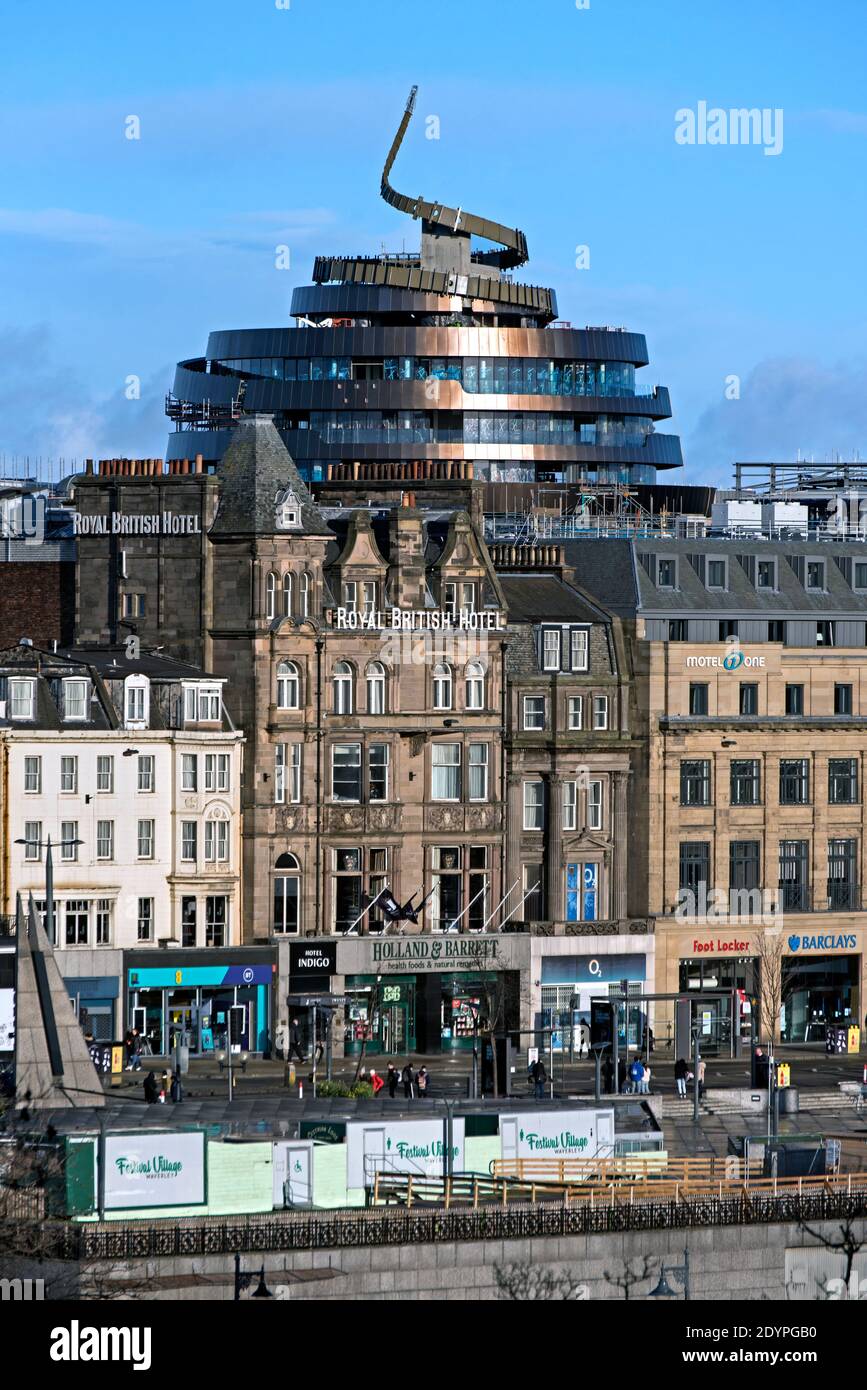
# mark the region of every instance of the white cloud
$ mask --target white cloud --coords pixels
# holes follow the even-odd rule
[[[691,479],[727,485],[734,461],[792,461],[799,457],[827,459],[867,456],[867,362],[830,365],[806,358],[778,357],[761,361],[741,382],[739,400],[721,399],[705,409],[683,444]]]

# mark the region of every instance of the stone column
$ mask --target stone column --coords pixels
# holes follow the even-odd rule
[[[546,857],[546,917],[550,922],[563,921],[562,811],[563,781],[559,773],[551,773],[547,780],[548,803],[547,808]]]
[[[627,792],[629,775],[627,771],[616,771],[612,777],[612,830],[613,852],[611,894],[611,919],[622,921],[627,915],[628,824],[627,819]]]
[[[518,879],[518,886],[514,893],[507,899],[503,909],[504,913],[519,900],[521,891],[521,845],[523,826],[522,780],[518,774],[510,773],[507,780],[506,831],[506,877],[502,887],[501,896],[505,894],[514,882]]]

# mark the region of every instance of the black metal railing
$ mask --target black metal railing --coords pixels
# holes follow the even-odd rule
[[[816,1191],[807,1193],[751,1194],[736,1194],[683,1200],[568,1206],[549,1204],[516,1204],[512,1207],[453,1210],[396,1211],[392,1208],[294,1213],[230,1220],[198,1219],[127,1224],[85,1225],[43,1223],[38,1229],[39,1248],[44,1258],[67,1260],[119,1260],[294,1251],[588,1235],[641,1230],[663,1230],[867,1218],[867,1193]]]

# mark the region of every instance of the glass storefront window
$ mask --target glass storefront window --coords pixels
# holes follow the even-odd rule
[[[824,1042],[827,1027],[833,1024],[859,1025],[859,958],[855,956],[787,958],[783,964],[781,1027],[781,1041],[789,1043]]]

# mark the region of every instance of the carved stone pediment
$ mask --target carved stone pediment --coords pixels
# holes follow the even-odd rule
[[[585,830],[576,835],[570,833],[563,835],[564,850],[569,853],[576,852],[597,852],[603,854],[610,853],[613,847],[610,839],[598,833]]]

